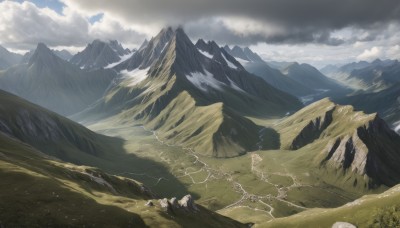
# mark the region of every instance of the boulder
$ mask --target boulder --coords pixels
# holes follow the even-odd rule
[[[357,228],[356,226],[350,223],[344,222],[337,222],[333,224],[332,227],[333,228]]]
[[[197,211],[199,210],[195,204],[193,199],[191,195],[189,194],[185,196],[178,202],[180,206],[181,207],[189,211]]]

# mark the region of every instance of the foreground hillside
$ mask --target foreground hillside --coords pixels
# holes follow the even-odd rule
[[[293,216],[277,219],[254,226],[256,227],[330,227],[335,223],[339,221],[352,223],[357,227],[400,227],[400,186],[398,185],[380,194],[364,196],[357,200],[337,208],[327,209],[311,209]]]
[[[141,184],[131,179],[107,174],[96,168],[84,166],[78,166],[49,157],[25,143],[0,133],[0,176],[5,188],[0,189],[0,195],[2,199],[0,203],[0,224],[7,227],[31,226],[31,227],[54,226],[139,227],[184,227],[189,225],[193,227],[246,227],[246,226],[207,210],[200,206],[196,206],[198,211],[188,211],[184,208],[171,211],[165,211],[151,192]],[[146,201],[153,199],[154,206],[146,206]]]
[[[107,147],[107,142],[112,142],[114,139],[96,134],[71,121],[5,92],[1,92],[0,101],[1,107],[13,107],[6,109],[2,108],[0,118],[0,177],[5,187],[0,189],[0,225],[8,227],[33,226],[92,226],[115,227],[158,227],[162,226],[171,227],[180,227],[189,225],[200,227],[208,226],[215,227],[243,227],[245,226],[233,220],[211,212],[199,205],[195,205],[189,198],[184,198],[175,205],[165,207],[157,200],[163,196],[157,196],[141,183],[129,178],[108,174],[97,168],[66,163],[63,159],[85,164],[97,164],[112,170],[106,163],[107,155],[120,156],[122,151],[106,151],[117,147]],[[151,166],[155,169],[156,163],[146,162],[142,159],[130,157],[129,162],[130,166],[142,163],[147,167]],[[154,206],[146,206],[147,201],[152,199]]]

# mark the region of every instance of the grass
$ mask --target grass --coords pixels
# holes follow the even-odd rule
[[[348,222],[360,227],[395,227],[399,226],[400,217],[399,206],[400,200],[399,186],[395,186],[395,187],[383,193],[376,195],[367,195],[353,202],[337,208],[327,209],[314,209],[302,212],[293,216],[278,219],[268,222],[260,223],[258,227],[331,227],[335,222],[340,221]]]
[[[6,226],[28,226],[32,227],[55,226],[75,226],[118,227],[185,227],[189,225],[193,227],[202,227],[206,226],[219,227],[244,227],[244,225],[210,211],[200,206],[200,211],[196,214],[177,211],[172,215],[166,213],[157,205],[150,208],[145,206],[146,201],[154,197],[141,189],[141,184],[133,180],[122,177],[108,175],[100,170],[85,166],[78,166],[53,160],[31,147],[7,136],[0,135],[0,176],[3,186],[0,191],[0,224]],[[98,183],[91,178],[89,174],[100,177],[109,183],[111,187],[107,185]]]

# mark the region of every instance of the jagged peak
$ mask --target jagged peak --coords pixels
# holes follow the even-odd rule
[[[167,49],[163,54],[162,58],[157,62],[160,63],[165,62],[163,58],[174,58],[174,61],[169,60],[169,61],[174,72],[179,72],[185,74],[193,72],[204,72],[202,61],[203,57],[181,27],[178,27],[173,33],[171,38],[166,49]]]
[[[225,48],[223,49],[229,53],[231,52],[231,48],[226,44],[223,48]]]
[[[234,45],[232,49],[233,50],[239,50],[243,51],[243,49],[237,45]]]
[[[201,38],[199,39],[198,40],[195,45],[196,46],[200,46],[207,45],[207,43]]]
[[[50,64],[50,65],[56,60],[60,58],[54,54],[44,43],[38,43],[37,47],[34,52],[32,56],[29,60],[28,65],[30,66],[35,63]]]

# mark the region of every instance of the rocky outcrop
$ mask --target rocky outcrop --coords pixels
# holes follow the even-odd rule
[[[363,125],[355,129],[352,134],[345,135],[330,141],[324,150],[326,156],[321,163],[322,166],[328,167],[332,167],[338,170],[342,170],[345,172],[351,172],[368,179],[368,187],[372,188],[383,184],[387,186],[392,186],[400,182],[400,169],[397,162],[400,161],[400,137],[388,127],[386,123],[376,115],[374,119]],[[355,181],[354,185],[358,185]]]
[[[338,184],[345,187],[364,189],[371,189],[376,188],[382,185],[392,186],[400,182],[400,168],[397,163],[400,162],[400,136],[390,129],[386,123],[376,114],[366,114],[362,112],[354,111],[353,106],[345,106],[337,105],[327,99],[323,99],[308,106],[279,123],[277,127],[281,138],[281,149],[301,150],[301,153],[313,154],[312,163],[321,169],[320,172],[326,173],[322,176],[326,182]]]
[[[198,212],[199,210],[190,194],[188,194],[178,201],[176,197],[174,197],[169,200],[167,198],[161,199],[160,198],[159,203],[162,209],[167,212],[172,212],[172,213],[178,210],[188,212]]]
[[[198,211],[198,209],[191,195],[190,194],[185,196],[180,200],[179,199],[178,205],[179,203],[180,208],[182,208],[188,211]]]

